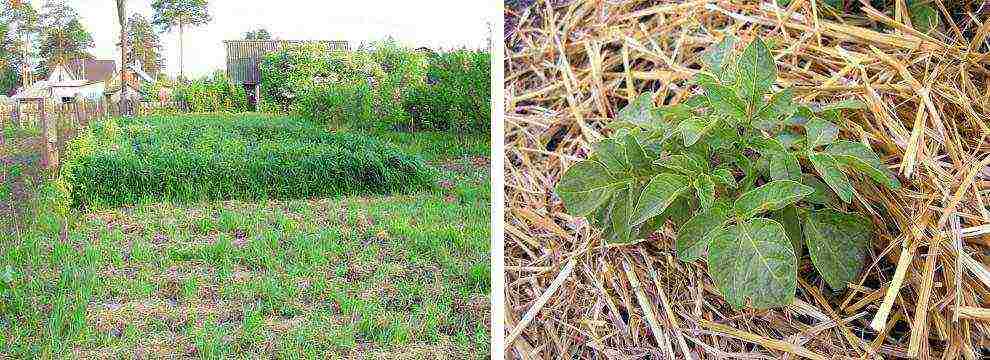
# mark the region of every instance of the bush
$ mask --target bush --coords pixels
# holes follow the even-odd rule
[[[235,113],[249,111],[249,105],[246,91],[242,87],[232,83],[224,72],[216,72],[213,76],[194,80],[186,84],[177,85],[174,94],[174,99],[184,103],[188,106],[189,111],[202,113],[215,112]]]
[[[316,88],[323,88],[332,86],[351,85],[362,82],[367,84],[369,79],[373,79],[377,83],[383,81],[384,73],[368,54],[331,50],[324,44],[304,44],[288,47],[281,51],[267,55],[259,65],[261,76],[261,110],[268,112],[286,113],[300,110],[297,105],[303,97]]]
[[[320,86],[310,90],[302,96],[297,105],[299,114],[312,121],[334,127],[341,127],[349,125],[368,125],[373,123],[369,121],[354,121],[359,119],[364,120],[375,118],[375,95],[367,84],[361,82],[352,84],[343,84],[336,86]]]
[[[334,126],[344,126],[366,129],[404,130],[425,129],[474,133],[487,132],[490,127],[490,54],[486,52],[463,50],[443,54],[427,59],[427,55],[420,51],[404,48],[391,40],[385,40],[355,51],[331,51],[322,44],[310,44],[293,46],[267,56],[260,66],[262,77],[261,91],[263,112],[295,112],[309,119]]]
[[[490,64],[490,53],[479,51],[460,50],[435,56],[431,61],[427,76],[429,83],[416,86],[404,97],[404,107],[418,128],[469,133],[489,132],[491,121],[490,101],[491,97]]]
[[[188,116],[183,118],[161,117],[113,119],[95,123],[71,144],[61,178],[69,185],[74,206],[101,207],[138,203],[145,198],[178,202],[211,200],[276,198],[283,199],[333,196],[348,194],[375,194],[413,191],[432,187],[435,174],[417,157],[410,157],[394,147],[366,136],[344,133],[328,133],[300,119],[251,117],[237,119],[221,116]]]

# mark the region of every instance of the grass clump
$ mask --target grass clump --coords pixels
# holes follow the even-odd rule
[[[434,175],[418,157],[412,157],[391,146],[366,136],[348,133],[327,133],[303,120],[285,117],[239,116],[200,115],[177,117],[151,117],[108,120],[94,124],[70,145],[69,156],[62,174],[70,188],[73,204],[77,206],[115,206],[138,203],[145,199],[185,202],[238,199],[290,199],[335,196],[350,194],[384,194],[430,188]]]

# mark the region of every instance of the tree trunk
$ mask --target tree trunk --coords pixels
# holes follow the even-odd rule
[[[184,76],[184,25],[181,21],[179,24],[180,40],[179,38],[180,46],[180,56],[179,60],[180,64],[180,74],[179,78],[184,81],[185,77]]]
[[[126,71],[128,64],[128,40],[126,34],[126,0],[117,0],[118,16],[121,28],[120,36],[121,46],[121,68],[120,72],[121,86],[121,96],[123,97],[126,92],[125,90],[127,85]]]

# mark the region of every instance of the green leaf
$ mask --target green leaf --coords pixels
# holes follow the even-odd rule
[[[627,160],[626,162],[629,164],[632,170],[638,173],[648,173],[652,168],[652,162],[648,157],[643,148],[637,140],[636,137],[630,134],[624,137],[625,152]]]
[[[638,225],[662,213],[676,198],[682,192],[690,186],[690,181],[688,177],[674,174],[668,174],[667,173],[657,175],[651,179],[642,192],[637,201],[631,201],[635,206],[631,214],[631,221],[632,225]]]
[[[704,171],[704,166],[693,157],[686,155],[672,155],[664,159],[659,159],[653,162],[657,165],[689,176],[693,176],[700,172]]]
[[[813,149],[819,146],[829,144],[836,140],[838,135],[839,130],[835,125],[828,121],[817,117],[810,119],[806,125],[808,149]]]
[[[715,47],[704,55],[703,60],[704,64],[715,74],[721,74],[724,70],[724,65],[731,55],[731,51],[736,39],[732,36],[725,36],[721,42]]]
[[[698,81],[700,85],[704,88],[709,105],[715,112],[730,120],[734,123],[741,123],[749,118],[745,102],[738,97],[735,90],[727,86],[720,84],[714,79],[709,76],[699,76]]]
[[[677,126],[682,136],[685,146],[692,146],[707,132],[709,124],[701,118],[697,117],[693,117],[683,121]]]
[[[813,192],[813,189],[798,182],[787,180],[778,180],[765,184],[738,197],[733,205],[736,216],[742,219],[746,219],[764,211],[777,210],[801,200],[803,198]]]
[[[562,177],[555,189],[572,216],[586,216],[607,201],[614,189],[622,184],[626,183],[626,180],[617,180],[609,176],[607,171],[601,163],[593,160],[586,160],[577,163],[569,168]]]
[[[830,209],[809,212],[804,220],[804,232],[809,252],[812,262],[832,289],[837,290],[844,289],[848,283],[855,281],[863,266],[868,248],[872,229],[872,225],[869,219],[858,215],[845,213]]]
[[[822,205],[833,204],[838,204],[838,199],[833,191],[827,185],[812,174],[802,174],[801,182],[806,185],[814,188],[814,192],[806,197],[805,200],[811,203]]]
[[[614,178],[620,178],[627,177],[629,172],[631,171],[631,167],[628,162],[625,151],[625,145],[617,140],[609,138],[601,141],[596,146],[592,158],[602,163],[610,176]]]
[[[771,212],[771,218],[780,223],[784,228],[788,238],[794,248],[795,255],[800,258],[804,246],[804,242],[801,225],[801,219],[797,208],[794,204],[786,206],[782,209]]]
[[[715,204],[715,183],[709,175],[701,174],[693,183],[696,193],[701,205],[702,209],[709,209]]]
[[[717,233],[724,229],[724,225],[729,215],[729,207],[727,203],[721,202],[707,210],[699,211],[679,229],[675,242],[675,248],[677,257],[683,261],[689,262],[701,258],[711,242]]]
[[[760,310],[792,304],[795,295],[797,279],[797,261],[792,245],[788,240],[783,226],[773,220],[762,218],[755,218],[726,229],[715,236],[710,245],[708,267],[714,281],[728,303],[736,309],[742,308],[748,304]]]
[[[624,243],[632,242],[633,228],[636,224],[633,223],[633,215],[637,190],[627,188],[619,191],[615,194],[617,201],[611,211],[611,218],[612,230],[614,234],[613,242]]]
[[[651,111],[654,108],[652,98],[654,93],[650,92],[644,92],[630,102],[616,114],[616,120],[629,122],[644,127],[650,126],[656,119]]]
[[[764,41],[759,37],[750,43],[737,60],[736,69],[736,81],[739,93],[739,97],[749,104],[749,108],[759,109],[759,105],[763,103],[763,97],[777,78],[775,61]]]
[[[838,161],[834,159],[831,155],[824,153],[810,153],[809,159],[815,169],[825,182],[839,197],[844,203],[850,203],[855,194],[855,190],[849,181],[847,176],[840,170]]]
[[[786,89],[773,95],[768,104],[759,111],[755,124],[759,128],[767,130],[776,128],[778,126],[783,125],[783,119],[788,119],[797,111],[797,107],[793,101],[793,89]]]
[[[772,138],[757,138],[750,144],[767,159],[768,163],[770,177],[774,180],[798,180],[801,174],[801,168],[798,160],[779,140]]]
[[[900,188],[901,184],[894,175],[880,162],[879,158],[874,151],[862,143],[847,141],[837,141],[828,146],[825,151],[838,161],[838,162],[863,172],[877,182],[890,188],[896,189]]]
[[[915,0],[911,1],[908,1],[908,6],[912,24],[915,29],[922,32],[927,33],[931,32],[934,28],[938,26],[941,20],[936,10],[926,3],[920,0]]]
[[[680,227],[690,219],[694,210],[693,199],[682,194],[675,199],[659,217],[660,218],[667,219],[673,222],[675,226]]]
[[[728,188],[736,188],[737,184],[733,175],[730,169],[726,168],[720,168],[713,171],[712,177],[715,181],[723,185]]]

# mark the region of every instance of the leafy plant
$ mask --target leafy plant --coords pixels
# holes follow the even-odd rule
[[[865,259],[871,228],[870,221],[859,214],[840,211],[843,203],[850,203],[856,194],[847,173],[860,173],[889,188],[900,187],[898,180],[884,167],[875,153],[865,144],[838,139],[841,109],[861,107],[857,102],[845,101],[822,106],[796,105],[793,90],[769,91],[776,79],[776,65],[766,44],[757,38],[739,56],[731,56],[734,39],[728,38],[705,56],[706,69],[698,73],[694,81],[703,91],[678,104],[655,108],[651,92],[640,95],[617,114],[613,135],[597,144],[591,156],[567,169],[556,189],[571,215],[584,216],[603,229],[607,242],[626,243],[649,236],[671,219],[677,230],[675,244],[677,256],[687,262],[707,257],[709,273],[727,301],[734,307],[771,308],[793,302],[799,257],[805,244],[815,267],[832,289],[842,289],[857,276]]]

